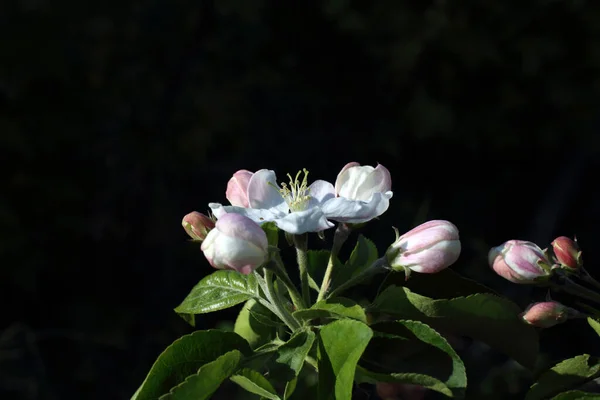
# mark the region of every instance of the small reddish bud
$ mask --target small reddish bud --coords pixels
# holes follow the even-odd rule
[[[206,237],[209,232],[215,227],[215,223],[212,219],[205,215],[201,213],[194,211],[184,216],[182,223],[183,227],[190,237],[196,241],[203,241]]]
[[[579,269],[582,265],[582,254],[576,241],[564,236],[562,236],[557,238],[551,243],[556,260],[559,263],[564,267],[574,269]]]
[[[533,326],[541,328],[548,328],[566,321],[570,315],[569,308],[555,301],[548,301],[546,302],[540,302],[532,304],[520,315],[521,319],[526,323]]]

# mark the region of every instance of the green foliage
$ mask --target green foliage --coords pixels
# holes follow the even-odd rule
[[[446,386],[453,391],[455,397],[463,397],[467,384],[467,378],[464,364],[454,350],[442,336],[426,324],[416,321],[401,320],[393,322],[383,322],[371,326],[375,333],[375,338],[371,343],[376,344],[378,338],[383,339],[400,340],[402,348],[394,348],[393,353],[389,347],[387,353],[385,346],[377,346],[376,354],[380,357],[389,358],[389,354],[393,354],[393,362],[399,365],[407,372],[421,372],[443,381]],[[412,358],[411,354],[415,348],[420,350]],[[396,370],[390,373],[404,372]],[[449,360],[451,364],[447,365]]]
[[[256,394],[264,398],[272,400],[280,400],[280,397],[276,393],[271,383],[259,372],[248,368],[244,368],[229,379],[237,384],[249,392]]]
[[[596,378],[600,376],[600,362],[594,357],[584,354],[563,361],[541,374],[537,382],[533,385],[526,395],[525,400],[541,400],[557,394],[563,391],[576,388],[588,381]],[[571,398],[569,394],[566,398]]]
[[[319,332],[318,345],[319,389],[318,400],[351,400],[355,372],[358,361],[373,335],[372,331],[366,324],[353,320],[348,319],[335,321],[323,327]]]
[[[243,357],[241,352],[235,350],[226,353],[215,360],[204,365],[198,370],[198,372],[187,377],[184,382],[172,388],[169,393],[160,397],[160,400],[200,400],[209,399],[211,396],[219,387],[224,380],[231,376],[233,372],[237,369]]]
[[[279,238],[279,230],[275,223],[273,222],[266,222],[261,225],[261,227],[266,234],[267,235],[268,243],[271,246],[277,247],[278,246]]]
[[[309,284],[311,288],[318,292],[331,254],[328,250],[309,250],[307,253],[307,259],[308,263],[307,268],[309,275]],[[336,258],[336,264],[337,266],[341,265]]]
[[[192,315],[213,312],[231,307],[252,298],[259,298],[260,294],[259,287],[256,278],[253,274],[243,275],[235,271],[219,270],[204,278],[196,285],[192,289],[188,295],[179,306],[174,311],[183,317],[194,326]]]
[[[589,393],[581,391],[573,390],[575,391],[569,391],[559,394],[552,398],[552,400],[600,400],[600,394],[596,393]]]
[[[366,383],[376,384],[378,382],[385,382],[418,385],[445,395],[449,397],[453,397],[452,390],[443,382],[437,379],[427,375],[414,373],[376,373],[368,370],[358,365],[357,367],[355,380],[359,383],[365,382]]]
[[[599,335],[600,335],[600,322],[590,317],[588,317],[587,320],[589,324],[595,332]]]
[[[214,330],[198,331],[180,338],[175,341],[160,354],[141,386],[136,393],[133,400],[154,400],[164,394],[168,393],[170,389],[182,383],[191,375],[196,375],[171,394],[174,396],[183,395],[199,385],[203,385],[202,381],[209,378],[219,382],[213,390],[217,388],[222,380],[230,376],[225,374],[239,364],[241,354],[248,355],[251,351],[246,341],[238,335],[232,332],[226,332]],[[214,361],[216,362],[202,371],[200,367]],[[216,360],[225,353],[229,353],[226,357]],[[229,352],[235,349],[239,352]],[[209,386],[203,386],[207,391]]]
[[[526,367],[533,368],[537,358],[539,343],[535,329],[522,323],[517,316],[521,310],[513,303],[505,299],[489,294],[478,294],[446,300],[435,300],[412,292],[406,288],[394,286],[390,286],[377,297],[367,311],[377,313],[389,314],[398,317],[422,321],[436,329],[440,329],[455,334],[467,336],[484,342],[495,348],[504,352]]]
[[[329,319],[352,318],[367,324],[367,318],[363,308],[352,300],[345,298],[332,298],[315,303],[310,309],[294,311],[293,316],[301,320],[307,321],[320,318]]]
[[[240,311],[234,325],[234,332],[238,334],[248,342],[253,349],[264,344],[273,338],[275,333],[275,327],[282,324],[274,320],[274,315],[265,307],[258,303],[253,299],[249,299],[244,305]]]
[[[372,241],[368,239],[363,235],[359,235],[355,246],[347,262],[341,267],[334,270],[334,275],[332,281],[331,290],[333,290],[341,284],[362,273],[372,265],[374,261],[378,259],[378,253],[377,248]]]

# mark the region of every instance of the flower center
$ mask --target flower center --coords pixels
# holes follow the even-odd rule
[[[304,170],[298,172],[294,179],[290,174],[286,174],[289,178],[289,187],[286,183],[282,182],[280,192],[282,196],[288,205],[291,211],[302,211],[307,208],[310,198],[308,184],[307,182],[308,172],[305,168]],[[303,172],[304,176],[302,180],[299,179]]]

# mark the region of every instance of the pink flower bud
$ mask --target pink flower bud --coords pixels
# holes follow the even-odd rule
[[[447,221],[441,220],[433,220],[420,225],[396,239],[386,252],[387,259],[392,268],[397,270],[402,269],[408,272],[407,269],[422,273],[436,273],[448,267],[456,261],[460,255],[461,247],[458,230],[455,225]]]
[[[248,190],[248,186],[250,179],[253,175],[253,173],[249,171],[245,170],[240,170],[233,174],[232,178],[228,181],[226,193],[226,197],[231,204],[231,205],[240,207],[249,208]]]
[[[196,241],[203,241],[206,237],[210,230],[211,230],[215,227],[215,223],[212,219],[205,215],[201,213],[194,211],[184,216],[182,223],[183,227],[190,237]]]
[[[564,236],[562,236],[555,239],[551,244],[552,245],[554,254],[558,262],[564,267],[573,269],[577,269],[582,266],[581,252],[576,242],[569,238]]]
[[[490,265],[498,275],[514,283],[524,284],[528,284],[540,281],[549,276],[551,264],[541,248],[532,242],[517,240],[509,240],[503,244],[491,249],[488,255],[488,260]]]
[[[376,382],[376,392],[379,397],[384,400],[392,400],[403,399],[410,400],[424,400],[427,389],[422,386],[410,384],[395,383],[387,382]]]
[[[268,250],[267,236],[260,226],[249,218],[239,214],[228,213],[221,216],[217,222],[214,229],[209,232],[201,246],[202,251],[213,268],[235,270],[243,274],[249,274],[264,263],[267,258]]]
[[[523,321],[530,325],[541,328],[548,328],[566,321],[569,317],[569,308],[555,301],[549,301],[547,302],[540,302],[529,305],[525,311],[520,316]]]

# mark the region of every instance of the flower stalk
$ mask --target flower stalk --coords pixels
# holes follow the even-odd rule
[[[333,242],[328,263],[319,292],[317,299],[317,302],[324,299],[331,283],[331,277],[334,267],[336,258],[343,245],[348,238],[351,231],[350,227],[344,223],[340,223],[336,229],[334,236]]]

